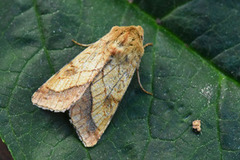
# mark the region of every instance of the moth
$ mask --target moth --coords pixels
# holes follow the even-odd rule
[[[32,103],[40,108],[57,112],[64,112],[69,110],[70,122],[73,124],[80,139],[86,147],[91,147],[95,145],[101,137],[109,124],[124,94],[127,89],[136,69],[138,70],[141,59],[144,53],[144,48],[153,44],[149,43],[143,46],[144,29],[140,26],[114,26],[108,33],[96,42],[88,45],[77,43],[76,41],[72,41],[81,46],[85,46],[88,47],[61,69],[42,85],[32,96]],[[140,82],[139,72],[137,72],[138,80],[141,88],[148,93],[142,86]]]

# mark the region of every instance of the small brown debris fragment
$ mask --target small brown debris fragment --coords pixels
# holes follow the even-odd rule
[[[200,132],[201,132],[201,120],[194,120],[192,123],[192,127],[195,131]]]

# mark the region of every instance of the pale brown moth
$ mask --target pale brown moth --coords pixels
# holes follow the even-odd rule
[[[142,56],[143,56],[145,47],[153,44],[149,43],[143,46],[144,29],[140,26],[130,26],[122,27],[114,26],[111,31],[95,43],[87,45],[76,43],[82,46],[88,46],[88,47],[55,74],[34,93],[32,97],[32,103],[43,109],[50,110],[56,112],[64,112],[69,109],[70,120],[74,127],[79,137],[86,147],[91,147],[96,144],[109,124],[129,84],[136,69],[138,70]],[[141,87],[145,92],[150,93],[142,88],[138,72],[137,72],[138,80]]]

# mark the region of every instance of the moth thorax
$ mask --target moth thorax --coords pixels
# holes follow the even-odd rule
[[[112,57],[113,56],[117,56],[117,57],[122,55],[124,50],[124,47],[120,46],[116,43],[114,43],[109,47],[109,51]]]

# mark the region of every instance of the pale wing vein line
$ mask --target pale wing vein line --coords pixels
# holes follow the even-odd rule
[[[117,82],[110,91],[110,92],[103,101],[104,101],[103,103],[99,105],[100,106],[95,109],[98,109],[101,105],[102,107],[102,104],[106,101],[113,90],[114,88],[119,82],[127,72],[128,71],[124,72],[122,76],[121,76]],[[81,119],[75,122],[76,123],[77,123],[83,119]],[[99,102],[98,103],[103,102],[101,101]],[[84,118],[83,116],[82,118]],[[92,103],[92,105],[93,105],[93,104]],[[85,115],[85,117],[86,117],[86,116]],[[97,103],[96,103],[96,104],[97,104]]]
[[[128,71],[124,72],[122,76],[121,75],[121,79],[120,77],[119,80],[117,82],[110,91],[110,92],[106,97],[104,100],[104,102],[97,108],[95,109],[98,109],[101,105],[102,107],[102,105],[108,98],[111,94],[113,90],[116,86],[122,79],[124,76]],[[101,126],[103,124],[104,120],[102,120],[102,122],[97,126]],[[100,119],[99,120],[95,122],[94,120],[95,125]],[[109,120],[108,124],[110,122]],[[131,69],[132,69],[132,68],[131,67]],[[119,101],[118,102],[119,104]],[[118,104],[117,103],[117,105],[118,105]],[[116,111],[116,110],[115,109],[115,111]],[[104,117],[104,119],[105,119],[105,118]]]
[[[100,107],[101,107],[104,102],[108,99],[109,96],[110,96],[114,88],[115,88],[115,86],[119,83],[120,80],[123,78],[124,75],[129,71],[124,72],[123,75],[119,79],[117,82],[110,90],[109,94],[106,97],[103,101],[98,102],[98,103],[101,103],[100,105],[96,108],[96,110]],[[93,105],[96,105],[97,103]],[[101,102],[102,102],[102,103]]]
[[[103,76],[98,79],[98,80],[91,84],[94,84],[101,80],[102,79],[114,70],[116,67],[121,65],[121,64],[124,60],[126,56],[125,56],[121,59],[120,63],[119,63],[116,65],[108,72]],[[136,57],[136,55],[135,55],[133,59],[137,58]],[[94,91],[96,90],[92,90],[92,92]],[[96,97],[96,96],[95,95],[95,97]]]
[[[87,59],[85,63],[83,63],[82,68],[84,69],[85,68],[87,63],[91,56],[92,57],[94,54],[96,57],[97,52],[96,51],[97,48],[95,48],[95,49],[91,55],[89,55],[89,57]],[[83,72],[81,72],[78,77],[77,80],[78,83],[80,77],[82,73]]]
[[[120,63],[116,65],[108,72],[103,76],[101,77],[103,78],[109,74],[111,72],[119,65],[121,64],[121,62],[123,62],[126,56],[125,56],[121,59]],[[91,84],[94,84],[101,80],[101,78],[100,78],[93,83]],[[135,58],[135,57],[134,56],[134,58]]]

